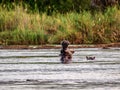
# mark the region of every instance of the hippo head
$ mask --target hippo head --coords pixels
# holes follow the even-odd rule
[[[70,43],[69,41],[65,40],[64,39],[61,43],[63,49],[66,49]]]

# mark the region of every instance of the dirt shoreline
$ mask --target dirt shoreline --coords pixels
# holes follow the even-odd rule
[[[0,49],[57,49],[61,48],[61,45],[0,45]],[[120,43],[113,43],[109,44],[103,44],[89,45],[82,44],[80,45],[69,45],[69,48],[99,48],[108,49],[110,47],[120,47]]]

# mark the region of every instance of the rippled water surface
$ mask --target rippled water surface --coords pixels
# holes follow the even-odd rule
[[[120,90],[120,48],[100,49],[102,48],[77,48],[79,49],[75,49],[75,52],[73,56],[73,62],[69,64],[61,64],[59,59],[60,59],[59,55],[60,49],[45,49],[25,50],[0,50],[0,90],[51,90]],[[86,56],[94,56],[97,58],[94,60],[86,60]]]

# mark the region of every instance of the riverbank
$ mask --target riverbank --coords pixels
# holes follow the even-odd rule
[[[2,45],[1,44],[0,49],[56,49],[61,48],[61,45]],[[120,47],[120,43],[112,43],[108,44],[103,44],[89,45],[84,44],[78,45],[69,45],[69,48],[98,48],[109,49],[109,47]]]
[[[94,17],[93,14],[92,15],[90,11],[84,11],[80,13],[72,12],[71,12],[64,14],[56,13],[50,16],[45,13],[39,14],[41,13],[29,13],[25,11],[24,10],[22,7],[16,7],[16,9],[12,10],[9,11],[1,7],[0,8],[0,14],[1,12],[0,19],[0,45],[33,45],[58,44],[63,40],[65,39],[70,41],[72,45],[77,44],[94,44],[107,43],[111,43],[120,42],[120,38],[119,40],[120,34],[120,27],[119,29],[120,23],[120,10],[116,8],[108,8],[104,13],[100,12],[94,14]]]

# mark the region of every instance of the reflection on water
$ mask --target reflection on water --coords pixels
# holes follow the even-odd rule
[[[0,50],[0,88],[3,90],[22,90],[20,89],[29,90],[67,90],[65,89],[74,90],[120,90],[120,48],[100,49],[102,48],[79,48],[74,50],[76,51],[73,57],[73,62],[70,64],[61,64],[59,59],[60,59],[59,55],[60,51],[60,49],[50,49],[26,50]],[[86,60],[85,56],[94,56],[97,58],[94,60],[90,61]]]

